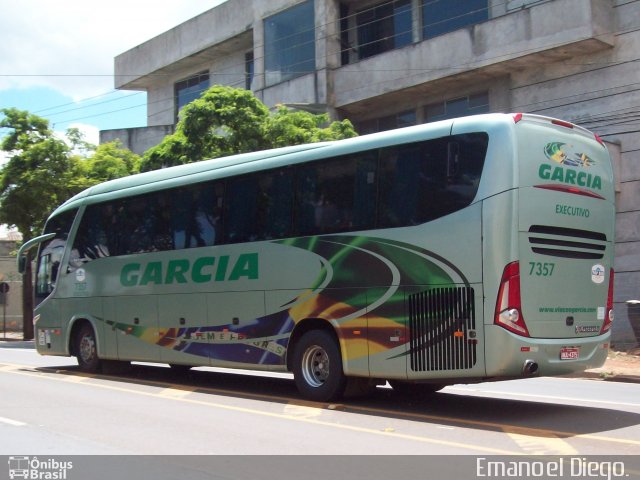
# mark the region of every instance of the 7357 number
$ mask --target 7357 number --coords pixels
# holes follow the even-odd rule
[[[555,264],[553,263],[529,262],[530,268],[529,275],[541,276],[546,277],[553,275]]]

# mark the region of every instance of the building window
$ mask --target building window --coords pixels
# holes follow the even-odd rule
[[[460,1],[442,0],[422,0],[422,7],[423,31],[423,39],[428,39],[484,21],[488,20],[488,0],[464,0]]]
[[[341,57],[341,65],[346,65],[350,63],[350,53],[352,49],[349,39],[350,31],[349,25],[350,21],[349,12],[349,7],[343,3],[340,3],[340,35]]]
[[[315,35],[314,4],[313,0],[309,0],[285,11],[267,18],[264,22],[265,75],[267,85],[271,85],[315,71]]]
[[[359,58],[364,59],[390,50],[399,48],[412,43],[412,9],[410,0],[399,0],[391,2],[387,2],[360,12],[356,14],[357,37]]]
[[[429,105],[425,107],[425,117],[427,122],[431,122],[441,120],[465,116],[480,114],[489,112],[489,103],[488,92],[477,94],[445,101]]]
[[[210,86],[209,73],[207,72],[201,72],[201,73],[175,84],[176,114],[176,120],[181,109],[186,105],[199,97]]]
[[[251,85],[253,81],[254,73],[254,55],[253,51],[245,53],[245,87],[247,90],[251,90]]]
[[[416,114],[415,110],[410,110],[395,114],[374,119],[358,122],[357,127],[358,133],[362,135],[365,134],[374,133],[399,128],[415,125],[417,124]]]

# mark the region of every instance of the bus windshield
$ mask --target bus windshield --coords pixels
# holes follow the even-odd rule
[[[50,218],[45,227],[44,234],[55,233],[54,237],[40,245],[38,256],[38,263],[36,273],[35,295],[37,304],[52,293],[55,287],[65,250],[66,242],[77,211],[76,209],[66,211],[54,217]]]

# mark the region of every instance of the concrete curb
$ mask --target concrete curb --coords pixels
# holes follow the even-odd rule
[[[15,340],[0,340],[0,348],[4,348],[27,349],[35,349],[35,343],[33,340],[29,341]]]
[[[582,374],[578,374],[573,377],[576,378],[585,378],[594,380],[613,382],[636,383],[640,383],[640,375],[634,375],[623,373],[618,373],[614,370],[610,371],[598,369],[596,370],[590,370],[586,371]]]

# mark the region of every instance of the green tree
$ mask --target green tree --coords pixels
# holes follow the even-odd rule
[[[46,120],[26,112],[12,108],[2,110],[4,117],[0,122],[0,128],[7,128],[11,131],[2,140],[0,148],[9,153],[10,159],[0,172],[0,222],[16,226],[21,233],[25,242],[37,235],[42,229],[47,214],[53,205],[57,205],[60,200],[69,196],[68,186],[72,160],[69,154],[70,150],[65,142],[54,137]],[[32,312],[33,306],[31,262],[27,262],[28,266],[23,277],[23,332],[25,340],[33,338]]]
[[[123,147],[119,139],[114,141],[102,144],[96,147],[91,156],[85,159],[81,164],[88,182],[90,186],[102,182],[130,175],[139,172],[141,160],[140,156]]]
[[[349,138],[357,135],[350,121],[346,120],[330,122],[328,114],[313,114],[303,111],[294,111],[280,105],[274,113],[267,118],[264,124],[265,138],[268,139],[269,148],[274,148],[307,143],[311,143]]]
[[[0,139],[0,149],[8,153],[9,160],[0,171],[0,222],[16,227],[21,233],[25,242],[40,234],[49,215],[56,207],[80,191],[99,182],[136,172],[139,166],[140,157],[121,149],[115,142],[97,147],[85,142],[78,129],[71,129],[67,135],[68,143],[54,135],[47,120],[25,111],[10,108],[1,110],[0,128],[7,129],[8,133]],[[25,340],[33,338],[32,312],[33,308],[33,296],[31,262],[27,262],[27,269],[23,277],[23,331]],[[93,156],[84,157],[76,151]]]
[[[330,122],[327,114],[316,115],[301,111],[294,111],[282,106],[271,112],[251,91],[218,85],[210,88],[199,98],[183,108],[174,134],[166,136],[161,143],[145,152],[140,170],[146,171],[235,154],[312,142],[341,139],[356,136],[356,132],[348,120]]]

